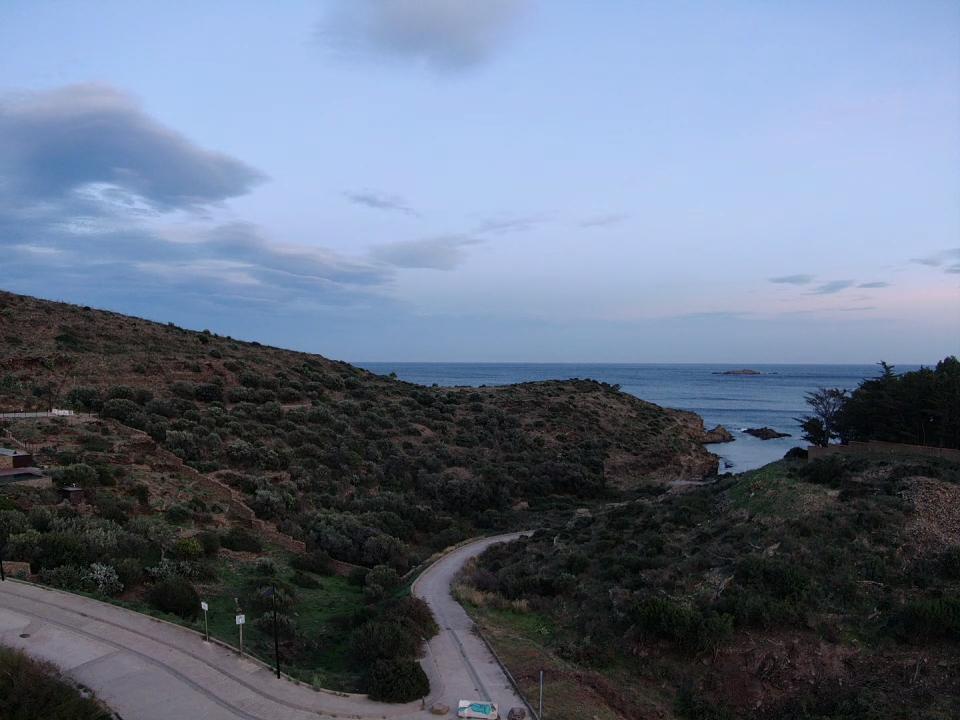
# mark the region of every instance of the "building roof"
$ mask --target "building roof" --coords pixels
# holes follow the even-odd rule
[[[19,450],[0,447],[0,456],[12,456],[29,455],[29,453]]]

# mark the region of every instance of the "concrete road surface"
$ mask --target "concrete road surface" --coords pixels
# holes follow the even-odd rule
[[[121,608],[84,597],[14,581],[0,582],[0,643],[24,649],[28,654],[54,663],[69,676],[90,688],[125,720],[304,720],[320,718],[387,718],[391,720],[412,720],[433,717],[416,702],[400,706],[375,702],[361,695],[347,695],[315,690],[274,676],[270,668],[217,644],[205,642],[197,633]],[[429,603],[441,628],[421,662],[431,681],[431,694],[425,705],[441,701],[455,710],[458,699],[489,699],[500,703],[504,717],[510,706],[522,704],[484,644],[470,632],[470,619],[449,594],[450,580],[463,563],[496,542],[513,540],[517,534],[480,540],[455,550],[427,569],[414,584],[414,592]]]

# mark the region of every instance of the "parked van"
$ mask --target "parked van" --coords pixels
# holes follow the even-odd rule
[[[498,705],[494,703],[483,701],[474,701],[462,700],[458,702],[457,718],[463,718],[473,720],[500,720]]]

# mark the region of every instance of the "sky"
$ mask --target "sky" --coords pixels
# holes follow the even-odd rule
[[[672,3],[641,0],[290,0],[268,5],[258,1],[4,0],[0,5],[0,289],[104,308],[352,361],[702,362],[932,362],[960,351],[960,5],[952,0]]]

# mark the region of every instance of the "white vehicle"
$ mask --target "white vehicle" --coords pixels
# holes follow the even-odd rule
[[[474,720],[500,720],[498,705],[494,703],[483,701],[474,701],[462,700],[458,702],[457,718],[464,718]]]

